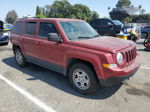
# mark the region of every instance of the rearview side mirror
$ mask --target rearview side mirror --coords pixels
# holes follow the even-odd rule
[[[60,42],[61,44],[62,41],[60,37],[59,37],[57,33],[48,33],[48,41]]]

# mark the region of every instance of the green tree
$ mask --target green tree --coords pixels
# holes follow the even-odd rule
[[[88,22],[92,20],[90,19],[96,18],[100,17],[99,16],[97,12],[95,11],[91,11],[90,8],[85,5],[81,4],[77,4],[73,5],[66,0],[56,0],[50,5],[45,5],[44,9],[43,7],[42,10],[43,13],[42,14],[47,17],[56,18],[67,18],[80,19],[88,21]]]
[[[106,9],[108,9],[108,11],[112,8],[110,6]]]
[[[49,17],[64,18],[68,18],[72,15],[71,14],[72,5],[66,0],[59,1],[58,0],[54,1],[54,3],[49,7],[50,6],[45,7],[47,8],[47,14],[45,14]]]
[[[142,5],[139,5],[139,9],[141,10],[142,9]]]
[[[13,24],[18,18],[18,16],[15,10],[12,10],[8,12],[6,16],[5,21],[10,24]]]
[[[81,19],[86,21],[90,21],[91,19],[91,10],[89,9],[90,8],[85,5],[81,4],[75,4],[73,7],[73,11],[74,13],[72,14],[76,14],[76,18],[79,19]]]
[[[99,14],[95,11],[92,11],[91,14],[91,19],[95,19],[99,18]]]
[[[132,22],[132,17],[127,17],[123,19],[123,22],[127,22],[128,23]]]
[[[36,15],[38,15],[42,14],[42,10],[38,5],[36,8]]]
[[[45,18],[47,17],[42,14],[38,14],[40,15],[37,15],[34,17],[39,18]]]
[[[131,1],[129,0],[118,0],[118,4],[117,2],[116,7],[117,7],[130,6],[131,5]]]
[[[141,9],[140,13],[143,15],[146,11],[145,9]]]

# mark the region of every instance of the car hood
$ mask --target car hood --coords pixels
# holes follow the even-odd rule
[[[104,37],[100,37],[91,39],[87,39],[75,41],[70,41],[70,45],[82,47],[90,49],[98,50],[106,52],[114,53],[120,50],[127,48],[131,46],[135,46],[135,43],[131,41],[117,38],[113,37],[103,36]]]

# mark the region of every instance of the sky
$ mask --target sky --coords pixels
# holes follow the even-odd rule
[[[36,7],[37,5],[42,7],[46,5],[50,5],[56,0],[0,0],[0,20],[4,21],[6,16],[7,12],[13,9],[17,12],[18,16],[21,17],[28,14],[29,15],[34,16],[35,14]],[[118,0],[68,0],[72,5],[78,3],[80,3],[86,5],[92,10],[97,11],[101,18],[102,17],[107,17],[109,16],[109,12],[107,8],[110,6],[112,8],[114,8]],[[131,0],[132,4],[135,6],[137,6],[142,5],[142,6],[146,11],[146,13],[150,13],[150,0]]]

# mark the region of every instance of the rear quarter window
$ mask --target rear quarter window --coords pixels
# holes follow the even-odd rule
[[[14,34],[21,34],[21,30],[22,22],[16,22],[13,27],[12,32]]]

